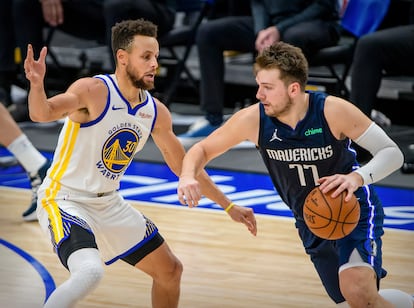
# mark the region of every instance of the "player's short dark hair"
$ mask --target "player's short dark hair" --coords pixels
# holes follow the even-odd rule
[[[284,42],[276,42],[262,51],[256,58],[254,66],[255,75],[259,70],[266,69],[272,69],[277,68],[280,72],[280,77],[287,85],[293,82],[298,82],[300,85],[302,90],[304,91],[308,80],[308,63],[301,49],[299,48]]]
[[[111,42],[113,55],[116,60],[116,54],[119,49],[126,50],[130,47],[135,35],[139,35],[152,37],[156,38],[157,36],[158,27],[153,23],[147,20],[142,19],[130,20],[125,20],[115,24],[112,28],[112,40]]]

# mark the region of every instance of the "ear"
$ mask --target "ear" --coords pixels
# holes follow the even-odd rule
[[[117,61],[118,64],[121,65],[125,65],[127,62],[128,57],[128,53],[124,50],[122,49],[118,49],[116,53]]]
[[[299,83],[297,82],[292,82],[288,87],[288,92],[291,97],[295,96],[301,93],[301,88]]]

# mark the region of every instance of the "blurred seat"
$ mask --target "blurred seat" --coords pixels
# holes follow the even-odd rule
[[[386,14],[391,0],[355,0],[351,1],[341,0],[340,5],[341,26],[344,33],[339,41],[338,45],[321,49],[309,62],[310,68],[309,79],[318,81],[330,79],[335,81],[335,86],[333,94],[346,98],[349,97],[350,91],[346,85],[346,81],[352,66],[352,61],[355,48],[359,37],[374,31],[378,28]],[[321,72],[314,69],[316,67],[323,67],[327,68],[328,72]]]
[[[202,22],[207,16],[214,3],[214,0],[177,0],[177,13],[181,13],[187,16],[191,16],[189,24],[185,24],[177,26],[164,35],[158,38],[161,50],[159,60],[160,66],[167,68],[166,85],[161,94],[161,98],[164,104],[168,107],[172,98],[176,91],[182,78],[185,77],[190,85],[198,92],[198,85],[196,80],[187,66],[186,63],[195,42],[195,38],[198,28]]]
[[[91,39],[87,38],[83,38],[54,27],[44,27],[44,43],[48,48],[48,53],[46,61],[48,66],[48,72],[45,80],[48,90],[53,91],[61,91],[65,89],[75,80],[81,77],[93,75],[97,73],[111,72],[110,61],[110,56],[109,51],[104,41],[104,36]]]
[[[321,82],[322,83],[330,81],[334,83],[334,87],[333,94],[346,98],[349,97],[350,92],[346,84],[346,79],[348,76],[352,65],[353,55],[357,40],[356,36],[349,35],[342,35],[338,44],[339,45],[324,48],[318,51],[309,61],[310,70],[309,71],[309,80],[317,83]],[[318,70],[317,67],[324,67],[326,70]]]

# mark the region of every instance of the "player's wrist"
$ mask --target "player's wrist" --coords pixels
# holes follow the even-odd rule
[[[363,175],[361,175],[357,170],[353,172],[350,174],[354,175],[355,180],[356,178],[357,185],[358,187],[362,187],[364,184],[364,179]]]
[[[229,212],[235,205],[235,203],[234,202],[230,202],[227,207],[224,208],[225,212],[228,213],[229,213]]]

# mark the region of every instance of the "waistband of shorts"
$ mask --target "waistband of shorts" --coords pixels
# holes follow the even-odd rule
[[[75,190],[71,189],[64,189],[59,192],[59,194],[60,194],[72,196],[84,197],[89,198],[98,198],[108,196],[114,193],[116,191],[104,192],[100,192],[96,193],[92,192]]]
[[[59,195],[60,194],[64,194],[80,196],[93,198],[96,197],[103,197],[108,196],[116,192],[116,190],[104,192],[92,192],[85,190],[81,190],[69,187],[64,185],[60,183]],[[51,182],[55,181],[54,180],[49,178],[44,182],[48,181],[50,183],[45,183],[49,186]]]

